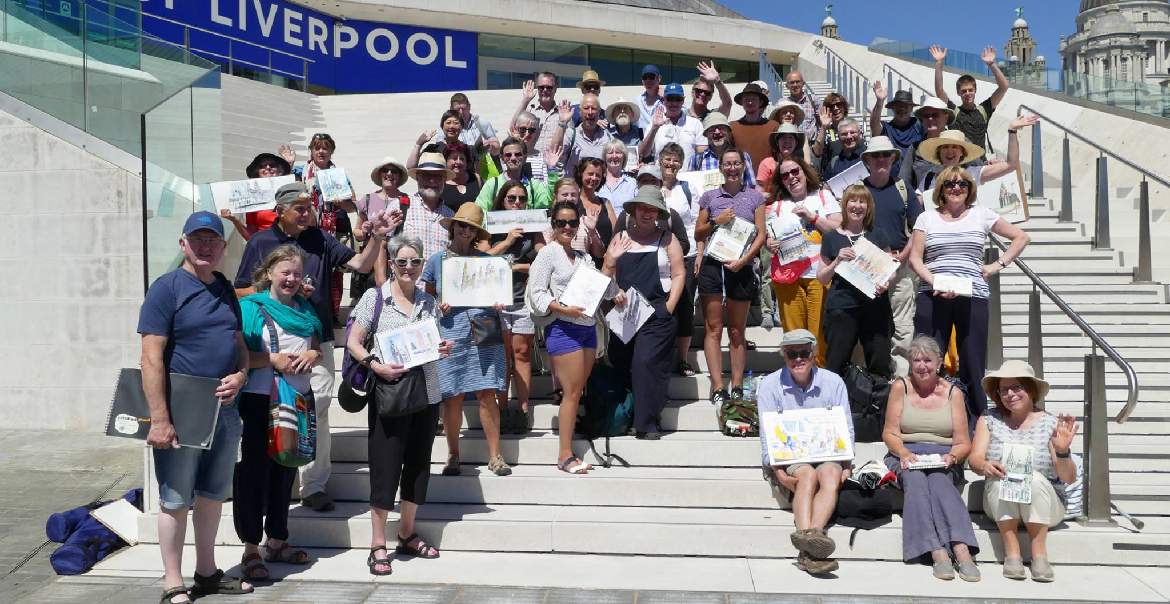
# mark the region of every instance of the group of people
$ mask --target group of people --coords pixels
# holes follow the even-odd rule
[[[402,501],[396,553],[434,559],[440,552],[413,531],[418,507],[425,503],[435,434],[444,432],[448,451],[444,476],[463,471],[459,448],[465,398],[473,396],[489,452],[487,470],[500,477],[512,473],[500,450],[500,434],[529,432],[533,357],[541,347],[550,356],[560,428],[556,467],[573,476],[593,469],[572,453],[572,436],[586,382],[598,358],[618,369],[634,397],[632,432],[639,439],[659,440],[670,375],[695,376],[687,360],[698,306],[705,327],[704,348],[715,405],[743,398],[749,307],[764,306],[764,324],[782,326],[784,366],[758,385],[760,412],[813,403],[848,404],[839,375],[860,343],[869,372],[896,378],[884,439],[908,489],[907,558],[931,553],[941,578],[953,553],[962,578],[979,577],[969,562],[975,546],[968,521],[949,536],[933,529],[960,508],[930,504],[941,479],[902,467],[917,454],[947,446],[951,469],[970,456],[972,469],[992,479],[1003,478],[996,444],[1051,432],[1051,463],[1035,465],[1049,479],[1068,480],[1067,445],[1076,426],[1040,413],[1046,384],[1022,373],[985,376],[988,279],[1020,255],[1029,237],[975,200],[978,186],[1018,167],[1017,132],[1035,119],[1012,120],[1006,161],[986,161],[974,116],[988,117],[998,97],[972,113],[974,83],[960,81],[959,131],[945,130],[955,113],[934,98],[919,106],[900,92],[889,105],[894,119],[878,120],[887,96],[877,83],[872,137],[866,142],[839,94],[819,101],[795,70],[787,75],[788,95],[773,104],[768,87],[753,81],[732,98],[713,63],[699,63],[689,102],[680,83],[666,84],[653,64],[642,69],[643,94],[602,106],[599,74],[588,70],[579,83],[581,103],[557,100],[556,75],[542,72],[527,85],[504,138],[457,93],[435,129],[422,133],[404,163],[388,155],[369,174],[376,190],[340,203],[325,203],[314,174],[331,167],[337,143],[324,132],[310,138],[308,162],[298,166],[290,148],[260,155],[246,168],[249,178],[297,174],[298,182],[279,188],[274,210],[241,216],[223,215],[248,242],[233,284],[214,270],[226,246],[222,217],[202,211],[190,216],[179,243],[185,262],[152,284],[142,310],[144,384],[154,417],[150,437],[162,501],[159,528],[166,578],[165,602],[188,601],[179,566],[187,509],[195,503],[196,590],[211,593],[244,593],[269,575],[266,563],[307,564],[310,555],[288,544],[287,512],[296,483],[303,506],[330,511],[330,403],[335,389],[334,328],[341,325],[342,274],[349,272],[355,302],[343,351],[386,383],[399,383],[409,371],[387,359],[373,335],[422,321],[437,322],[441,358],[420,367],[425,407],[402,417],[368,411],[372,538],[368,564],[372,575],[392,573],[383,529],[397,493]],[[815,574],[832,570],[832,541],[823,531],[849,463],[777,468],[774,479],[793,494],[801,567]],[[216,445],[206,451],[177,447],[165,404],[166,375],[174,372],[222,379]],[[267,454],[268,396],[277,377],[313,401],[316,411],[316,457],[298,470],[280,465]],[[508,256],[513,274],[511,303],[464,309],[443,302],[443,259],[462,256]],[[1059,519],[1059,496],[1030,506],[987,505],[1004,532],[1012,576],[1023,576],[1013,530],[1023,519],[1033,540],[1032,578],[1052,577],[1042,558],[1044,527]],[[862,236],[900,263],[896,275],[870,297],[838,274]],[[241,580],[216,569],[211,546],[221,503],[231,491],[237,536],[245,543]],[[614,336],[598,318],[610,306],[624,307],[635,290],[654,312],[628,341]],[[559,297],[578,270],[596,270],[610,279],[599,310],[561,304]],[[543,232],[488,233],[485,212],[547,208],[549,224]],[[740,257],[718,261],[704,253],[714,232],[742,220],[756,229]],[[964,403],[934,379],[952,336],[958,348],[959,376],[969,394]],[[837,198],[825,182],[860,161],[869,173]],[[805,240],[807,255],[782,264],[778,225]],[[981,254],[989,231],[1012,241],[999,262],[984,266]],[[971,280],[971,296],[933,289],[938,274]],[[703,190],[679,176],[689,171],[717,171],[722,184]],[[479,342],[479,330],[498,319],[503,342]],[[721,337],[727,329],[731,379],[724,380]],[[986,411],[985,389],[991,378],[995,411]],[[353,234],[358,250],[337,240],[342,230]],[[732,101],[744,110],[743,118],[728,121]],[[418,186],[412,195],[401,190],[410,178]]]

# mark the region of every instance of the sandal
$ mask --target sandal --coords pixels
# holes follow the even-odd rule
[[[684,377],[692,377],[696,375],[696,371],[690,366],[688,362],[684,361],[679,361],[676,368],[676,374],[680,375]]]
[[[558,465],[559,469],[564,472],[575,475],[586,474],[589,470],[594,469],[590,465],[582,461],[575,456],[571,456]]]
[[[417,533],[415,533],[405,539],[398,537],[399,544],[396,549],[396,554],[413,556],[418,558],[427,559],[432,559],[439,558],[440,554],[438,550],[421,539]],[[419,547],[412,547],[407,544],[415,540],[419,543]]]
[[[745,340],[745,350],[752,351],[757,349],[757,345],[754,341],[750,340]]]
[[[190,594],[188,590],[185,586],[179,586],[164,591],[160,600],[160,604],[185,604],[194,601],[190,599]],[[188,600],[181,603],[174,602],[172,598],[181,594],[188,596]]]
[[[310,558],[308,552],[304,550],[292,548],[287,542],[284,542],[281,547],[275,550],[265,545],[265,549],[266,553],[264,557],[264,562],[278,562],[297,565],[306,564],[310,562]]]
[[[552,395],[554,405],[561,405],[563,398],[563,389],[557,389],[553,390]]]
[[[226,576],[223,570],[217,569],[211,576],[202,576],[196,572],[194,576],[195,585],[193,591],[202,595],[220,594],[231,595],[253,594],[254,587],[244,588],[242,579]]]
[[[385,551],[387,548],[383,545],[371,549],[369,556],[367,560],[367,565],[371,574],[377,576],[387,576],[392,574],[391,560],[388,557],[383,559],[376,558],[376,552],[380,550]]]
[[[512,470],[509,464],[507,464],[502,456],[496,456],[489,459],[488,469],[497,476],[507,476],[512,474]]]
[[[265,566],[259,553],[244,554],[241,561],[241,568],[243,576],[250,581],[265,580],[269,579],[269,569]]]
[[[443,476],[456,476],[461,474],[460,460],[458,455],[449,455],[446,463],[441,473]]]

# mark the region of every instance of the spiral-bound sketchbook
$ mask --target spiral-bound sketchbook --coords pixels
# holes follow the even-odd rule
[[[222,381],[216,379],[173,373],[169,377],[167,388],[168,409],[180,446],[207,449],[211,446],[218,418],[220,404],[215,393]],[[110,436],[139,439],[145,441],[151,426],[149,407],[143,390],[141,370],[137,368],[122,368],[107,421],[106,434]]]

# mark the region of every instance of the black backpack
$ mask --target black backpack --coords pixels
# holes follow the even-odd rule
[[[580,407],[583,412],[577,419],[575,432],[588,440],[592,451],[601,460],[604,467],[610,467],[613,459],[617,459],[622,465],[628,467],[629,463],[619,456],[610,452],[609,437],[627,435],[632,424],[633,402],[633,395],[626,386],[620,372],[612,367],[598,364],[594,366],[585,388]],[[605,454],[601,455],[595,447],[594,441],[599,438],[605,438]]]
[[[856,442],[881,442],[884,427],[886,407],[890,391],[890,381],[883,376],[872,374],[853,364],[847,364],[841,376],[848,393]]]

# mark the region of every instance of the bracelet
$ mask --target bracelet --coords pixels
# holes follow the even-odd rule
[[[376,359],[376,356],[372,353],[359,361],[360,364],[367,365],[372,364],[372,361]]]
[[[997,262],[1001,267],[1006,269],[1007,268],[1007,264],[1002,261],[1002,259],[997,259]]]
[[[1067,450],[1063,452],[1057,451],[1056,450],[1055,454],[1057,458],[1066,459],[1070,457],[1071,455],[1071,450]]]
[[[1008,134],[1018,134],[1018,130],[1014,129],[1010,129],[1006,132],[1008,132]]]
[[[815,226],[819,218],[819,216],[815,214],[814,215],[812,221],[812,225]]]

